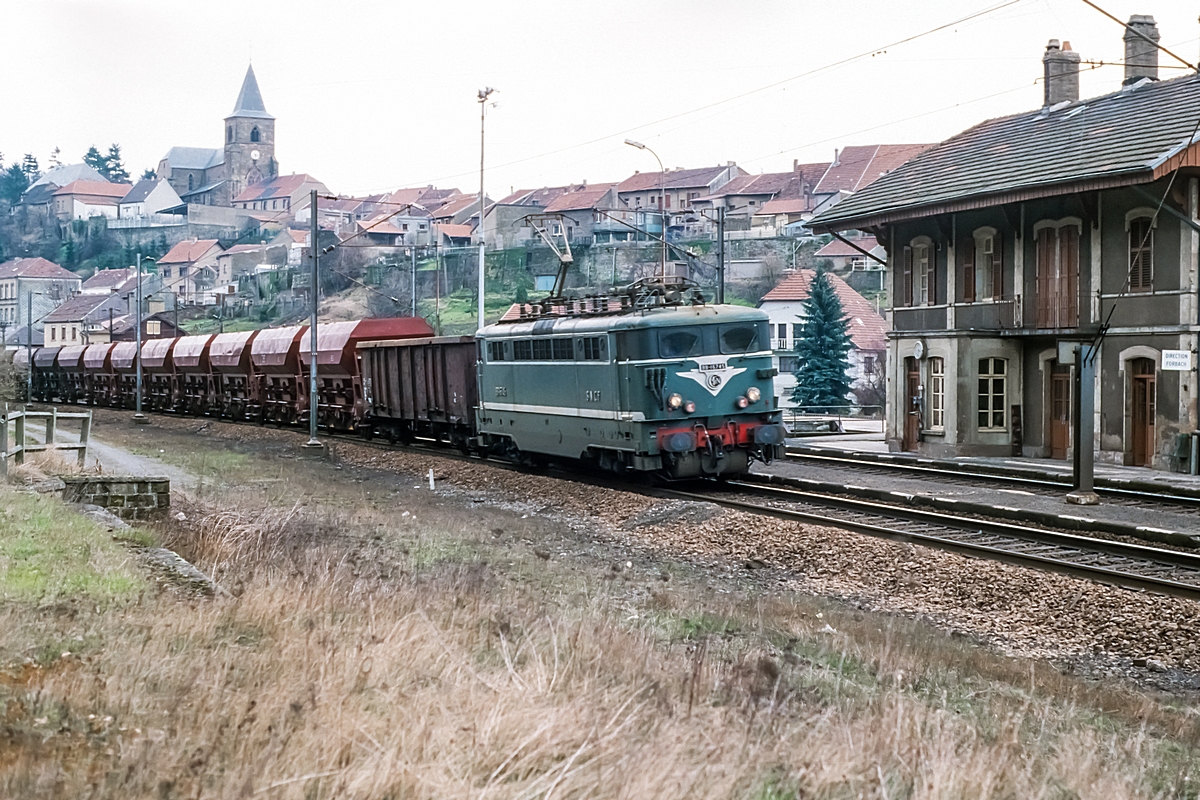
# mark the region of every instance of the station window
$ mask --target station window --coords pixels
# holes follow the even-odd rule
[[[945,376],[944,359],[935,357],[928,360],[929,380],[929,427],[933,430],[944,430],[945,404]]]
[[[978,428],[982,430],[998,430],[1006,428],[1006,360],[1001,358],[985,358],[979,360],[978,395]]]

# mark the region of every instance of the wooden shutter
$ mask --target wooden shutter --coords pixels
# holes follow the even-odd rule
[[[1079,247],[1079,229],[1072,225],[1059,229],[1059,288],[1060,298],[1058,327],[1075,327],[1078,323],[1079,294],[1078,289]]]
[[[1003,236],[1000,232],[993,237],[992,274],[992,295],[995,300],[999,301],[1003,296]]]
[[[936,244],[931,244],[926,247],[927,259],[926,284],[927,288],[926,305],[935,305],[937,301],[937,248]]]
[[[975,275],[975,243],[973,238],[966,238],[959,243],[958,250],[959,271],[962,288],[961,296],[963,302],[974,302],[976,298]]]
[[[1056,302],[1054,294],[1054,248],[1055,238],[1053,229],[1043,228],[1036,233],[1036,298],[1037,328],[1052,328]]]
[[[913,306],[913,252],[911,246],[905,246],[903,250],[902,295],[903,306]]]
[[[1129,285],[1130,291],[1150,291],[1152,278],[1152,236],[1150,224],[1150,220],[1146,218],[1139,218],[1131,221],[1130,230],[1130,264]]]

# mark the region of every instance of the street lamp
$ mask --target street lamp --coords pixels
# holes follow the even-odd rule
[[[485,256],[484,193],[484,125],[487,101],[490,95],[496,91],[491,86],[478,91],[478,101],[480,105],[481,119],[480,176],[479,211],[479,229],[480,238],[478,264],[478,329],[484,327]]]
[[[661,255],[660,276],[665,277],[666,271],[665,267],[667,254],[667,237],[665,209],[665,170],[661,161],[656,152],[644,144],[630,139],[625,139],[625,144],[651,153],[656,159],[660,168],[660,200],[659,204],[661,229],[660,230],[662,245]]]
[[[149,420],[142,411],[143,393],[142,340],[142,274],[141,265],[144,258],[139,251],[136,262],[136,309],[135,313],[136,367],[135,414],[133,418],[134,424],[148,424]],[[156,259],[146,258],[146,262],[157,263]],[[112,331],[110,326],[109,336],[111,341]]]

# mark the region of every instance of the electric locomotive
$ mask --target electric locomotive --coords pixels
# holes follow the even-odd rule
[[[553,457],[580,459],[614,471],[658,472],[672,479],[727,476],[747,473],[752,459],[768,462],[777,456],[786,434],[774,394],[767,314],[752,308],[706,304],[695,287],[683,279],[658,278],[633,286],[627,294],[614,298],[556,299],[524,309],[515,320],[490,325],[479,331],[477,446],[489,452],[532,462]]]

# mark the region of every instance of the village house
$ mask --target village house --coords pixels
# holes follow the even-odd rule
[[[564,236],[567,242],[623,241],[630,238],[633,232],[630,227],[621,224],[619,217],[613,218],[618,209],[616,183],[581,185],[573,190],[562,193],[545,207],[544,214],[555,215],[560,219],[551,219],[546,224],[546,232],[555,242]]]
[[[638,172],[618,184],[616,191],[620,206],[629,209],[645,209],[655,212],[647,217],[645,231],[655,236],[662,236],[662,218],[665,217],[669,235],[674,215],[691,211],[691,203],[701,197],[711,195],[735,178],[748,174],[732,161],[723,166],[668,170],[664,172]]]
[[[224,250],[217,239],[190,239],[178,243],[165,255],[158,260],[158,273],[165,290],[173,292],[177,303],[185,305],[213,305],[216,301],[214,293],[217,277],[217,258]]]
[[[715,216],[712,211],[725,209],[726,231],[748,230],[754,219],[760,215],[767,204],[776,200],[787,200],[809,215],[819,203],[813,194],[813,190],[830,165],[829,163],[803,164],[794,161],[792,172],[745,175],[731,180],[714,193],[694,199],[692,205],[706,210],[711,218]]]
[[[272,212],[271,217],[278,218],[295,215],[300,209],[304,209],[305,219],[308,219],[307,211],[311,198],[311,191],[316,190],[319,194],[327,195],[329,191],[323,183],[308,175],[303,173],[277,177],[252,184],[232,199],[234,206],[238,208]]]
[[[768,313],[773,357],[778,373],[775,379],[775,393],[782,408],[792,408],[791,394],[796,385],[796,343],[800,336],[805,315],[804,304],[808,301],[812,282],[816,274],[815,270],[799,269],[792,272],[762,298],[757,307]],[[882,387],[883,367],[887,344],[888,324],[870,302],[838,276],[830,273],[828,277],[845,314],[852,346],[849,356],[849,375],[853,390],[863,390],[871,386]],[[855,398],[846,398],[847,405],[858,405]],[[879,413],[883,409],[868,409],[868,413]]]
[[[122,219],[136,219],[162,213],[166,210],[178,207],[183,201],[166,180],[149,179],[140,181],[131,187],[118,203],[118,217]]]
[[[59,221],[82,220],[98,217],[118,218],[118,204],[131,188],[129,184],[118,184],[107,182],[85,181],[79,180],[70,183],[54,191],[54,212]]]
[[[28,325],[31,304],[35,331],[40,330],[40,320],[47,313],[80,291],[81,282],[79,276],[43,258],[20,258],[0,264],[0,326],[7,342],[10,333]]]
[[[128,313],[122,300],[114,294],[79,294],[64,302],[43,318],[45,346],[56,346],[91,343],[88,338],[88,326],[103,316],[114,317]]]
[[[982,122],[916,157],[812,220],[815,231],[866,230],[887,250],[893,302],[887,360],[888,390],[887,438],[890,448],[938,456],[1011,454],[1064,460],[1071,453],[1072,349],[1081,343],[1098,345],[1094,416],[1099,461],[1170,469],[1186,461],[1187,435],[1198,427],[1197,320],[1200,316],[1200,145],[1192,139],[1200,110],[1200,76],[1158,80],[1157,51],[1140,37],[1159,38],[1153,17],[1136,15],[1128,22],[1123,89],[1100,97],[1079,100],[1078,53],[1052,39],[1043,54],[1044,106],[1038,110]]]

